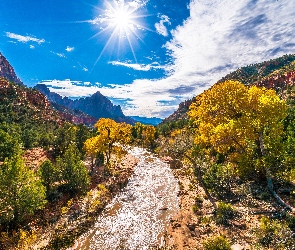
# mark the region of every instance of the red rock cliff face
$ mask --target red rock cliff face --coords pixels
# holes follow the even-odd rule
[[[0,52],[0,77],[1,77],[8,80],[9,81],[16,83],[23,86],[23,84],[19,78],[16,75],[13,68],[2,54]]]
[[[23,112],[29,113],[31,119],[37,121],[51,121],[58,124],[62,124],[64,122],[64,118],[51,108],[50,104],[46,97],[41,93],[39,91],[24,87],[8,81],[6,79],[0,78],[0,101],[1,105],[6,105],[11,107],[14,113],[14,117],[20,117],[25,114]]]

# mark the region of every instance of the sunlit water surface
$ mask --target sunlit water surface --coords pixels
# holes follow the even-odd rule
[[[139,162],[135,169],[134,175],[130,179],[128,184],[111,202],[97,219],[95,226],[85,235],[81,238],[80,243],[76,249],[89,250],[101,250],[106,249],[110,250],[117,249],[150,249],[161,244],[163,233],[169,222],[169,219],[179,210],[179,201],[177,195],[179,190],[178,183],[168,165],[164,163],[159,159],[141,148],[134,148],[129,152],[138,158]]]

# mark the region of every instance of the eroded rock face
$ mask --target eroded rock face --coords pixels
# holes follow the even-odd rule
[[[17,77],[15,73],[13,68],[4,56],[0,53],[0,78],[3,77],[1,78],[7,79],[7,80],[18,84],[22,86],[24,86],[20,79]]]
[[[92,96],[75,100],[72,100],[67,97],[63,97],[56,93],[50,91],[46,85],[42,84],[38,84],[34,87],[37,89],[45,95],[46,95],[48,99],[52,102],[63,106],[73,110],[79,110],[90,116],[95,118],[96,120],[102,118],[110,118],[118,122],[125,122],[130,124],[134,124],[136,122],[133,119],[124,115],[119,105],[115,105],[106,97],[99,92],[94,93]]]

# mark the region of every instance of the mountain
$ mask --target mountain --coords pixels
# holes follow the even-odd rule
[[[18,77],[17,77],[13,68],[4,56],[0,52],[0,102],[1,108],[5,109],[5,107],[11,111],[15,115],[12,119],[20,120],[23,119],[25,120],[29,117],[49,121],[51,120],[57,123],[68,121],[78,124],[82,123],[90,126],[94,125],[97,119],[85,114],[81,111],[71,109],[57,105],[52,105],[48,100],[46,96],[36,89],[27,88]],[[2,118],[7,113],[3,112]]]
[[[195,97],[189,100],[185,100],[185,101],[180,103],[178,109],[175,111],[168,117],[163,120],[160,124],[162,124],[176,121],[183,120],[187,120],[188,118],[187,111],[189,110],[189,106],[195,101]]]
[[[34,87],[37,89],[45,95],[46,95],[49,100],[53,103],[66,107],[73,110],[79,110],[90,116],[91,116],[97,119],[104,118],[110,118],[118,122],[125,122],[130,124],[134,124],[136,122],[132,118],[125,116],[122,111],[120,106],[114,105],[112,103],[108,98],[102,95],[99,91],[95,93],[90,97],[82,98],[74,100],[70,99],[67,97],[63,97],[56,93],[50,91],[46,85],[42,84],[38,84]]]
[[[129,116],[137,122],[139,122],[146,125],[151,125],[155,126],[162,122],[162,119],[161,118],[151,117],[151,118],[136,116]]]
[[[288,101],[289,105],[291,103],[295,106],[295,54],[291,54],[289,55],[285,55],[281,57],[260,63],[248,65],[249,66],[242,67],[233,72],[229,73],[218,81],[217,84],[223,82],[227,80],[236,80],[241,82],[249,86],[255,85],[256,86],[270,88],[274,89],[281,98]],[[179,108],[171,115],[163,120],[161,124],[166,124],[170,122],[174,122],[182,120],[187,120],[188,118],[187,112],[191,103],[195,101],[195,97],[179,104]]]
[[[0,78],[0,123],[4,122],[9,123],[13,122],[20,123],[25,123],[28,121],[33,121],[42,123],[51,122],[55,124],[60,124],[64,122],[64,119],[57,112],[52,109],[48,100],[42,93],[37,90],[25,87],[15,83],[9,81],[3,78]]]
[[[16,84],[24,86],[24,85],[21,81],[16,75],[13,68],[4,56],[3,56],[0,51],[0,79],[1,77],[3,78],[8,80],[8,81],[16,83]]]

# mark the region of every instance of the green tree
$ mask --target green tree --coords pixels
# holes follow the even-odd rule
[[[21,149],[21,145],[20,141],[19,136],[14,133],[9,133],[1,129],[0,130],[0,161],[4,161],[5,158],[10,157],[19,153]]]
[[[25,220],[27,216],[31,215],[38,209],[42,209],[46,203],[45,196],[45,188],[42,184],[40,179],[35,175],[33,171],[28,168],[24,163],[22,159],[19,155],[17,155],[10,158],[6,158],[6,159],[0,168],[0,214],[1,212],[0,221],[2,223],[10,223],[14,227]]]
[[[80,125],[77,125],[76,138],[76,144],[78,149],[82,156],[86,155],[85,154],[84,144],[86,140],[90,138],[92,136],[91,134],[91,130],[89,128],[82,124],[78,124]]]
[[[70,144],[68,148],[65,152],[63,156],[57,158],[57,167],[60,172],[61,178],[62,183],[63,183],[67,190],[74,194],[77,193],[84,193],[87,189],[89,185],[90,182],[87,168],[86,168],[81,160],[81,157],[79,151],[75,145],[74,144]]]
[[[38,170],[43,184],[46,188],[47,194],[47,196],[51,193],[52,189],[54,183],[59,180],[59,174],[56,167],[52,164],[50,160],[45,160],[40,166],[39,170]]]
[[[60,156],[64,154],[69,145],[75,142],[76,142],[76,134],[77,128],[71,124],[67,123],[65,124],[57,130],[56,136],[54,144],[54,148],[55,154],[56,156]]]

